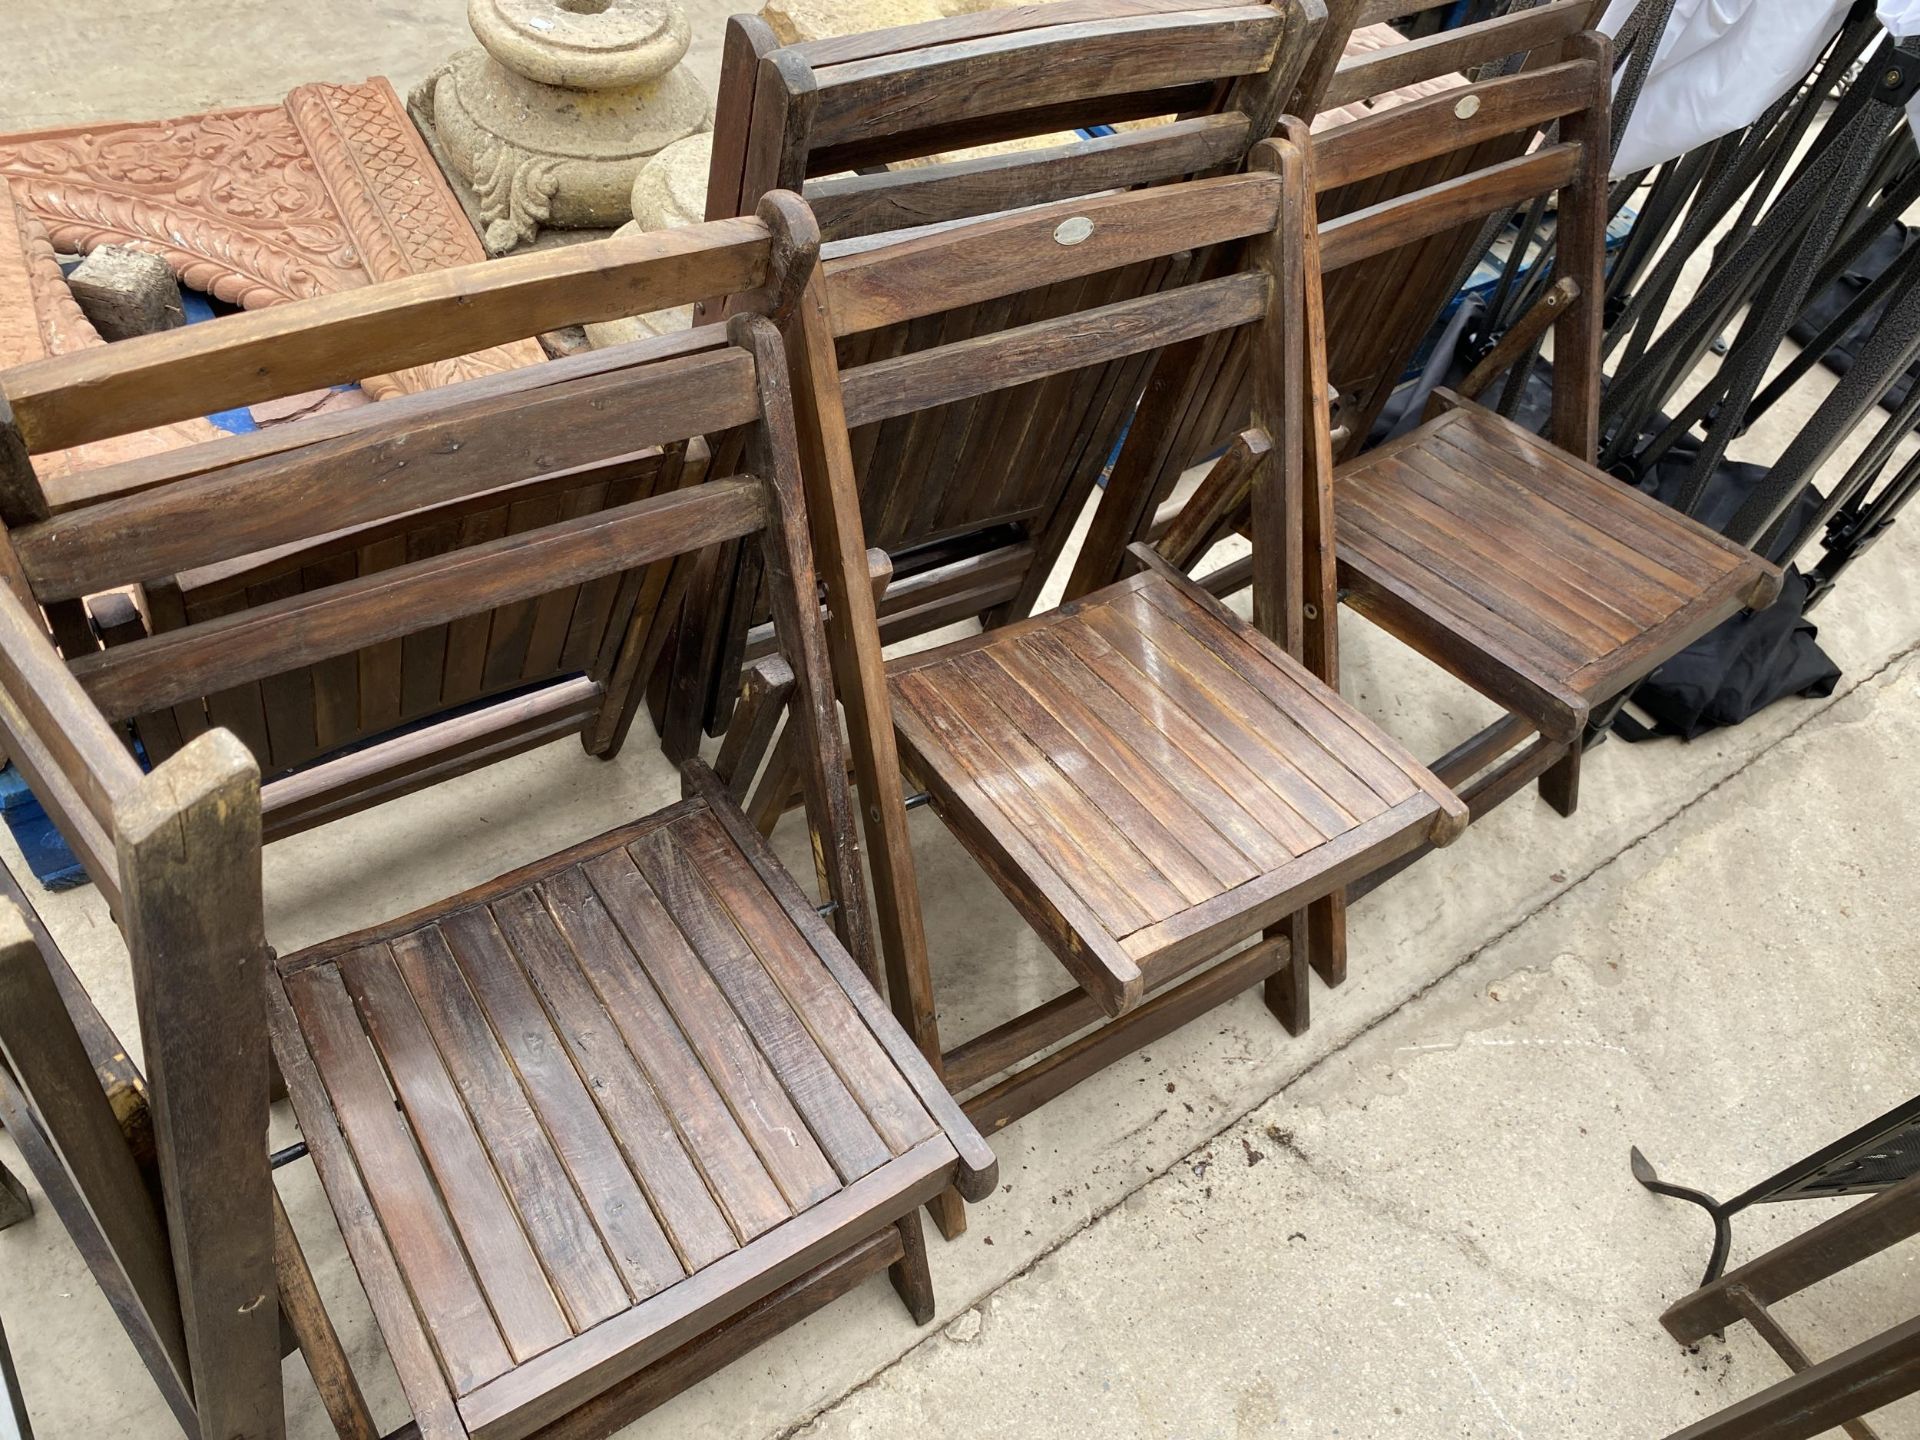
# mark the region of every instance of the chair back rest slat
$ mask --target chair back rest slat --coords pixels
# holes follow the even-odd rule
[[[1335,109],[1406,86],[1445,75],[1470,71],[1487,63],[1545,49],[1590,28],[1599,11],[1594,0],[1551,0],[1544,4],[1342,59],[1320,100],[1319,109]]]
[[[1465,151],[1484,141],[1526,134],[1588,104],[1581,62],[1567,61],[1479,83],[1466,94],[1446,93],[1422,98],[1316,135],[1314,143],[1314,181],[1322,194],[1441,156]]]
[[[848,425],[858,426],[921,412],[1071,372],[1159,350],[1182,341],[1251,323],[1264,313],[1269,299],[1267,277],[1258,273],[1239,273],[968,339],[859,367],[842,379]]]
[[[465,401],[496,398],[725,345],[724,326],[711,325],[552,360],[540,365],[492,373],[461,381],[455,386],[416,391],[386,399],[374,406],[361,406],[303,418],[296,424],[281,424],[58,475],[46,486],[50,513],[54,515],[138,493],[163,485],[350,435],[377,424],[437,412],[451,388]]]
[[[1049,0],[1045,3],[966,12],[928,21],[851,34],[798,41],[787,47],[817,68],[952,43],[988,38],[1021,31],[1132,16],[1147,16],[1228,8],[1234,3],[1257,4],[1262,0]]]
[[[821,151],[886,137],[897,147],[917,144],[910,136],[971,133],[968,128],[1040,107],[1088,104],[1092,115],[1114,97],[1153,93],[1268,69],[1287,28],[1282,14],[1265,6],[1242,6],[1217,11],[1138,15],[1029,29],[815,68],[808,144]]]
[[[317,537],[316,509],[329,530],[366,524],[535,476],[548,475],[695,434],[715,433],[749,422],[759,410],[751,360],[730,347],[676,362],[617,371],[494,399],[464,400],[457,385],[443,392],[443,403],[427,416],[380,417],[357,432],[61,515],[14,532],[20,559],[42,601],[85,595],[111,586],[158,580],[189,570]]]
[[[1320,233],[1323,269],[1328,275],[1380,255],[1399,250],[1472,221],[1482,220],[1569,184],[1579,174],[1586,157],[1578,145],[1554,144],[1520,157],[1469,172],[1350,213],[1323,224]]]
[[[826,264],[828,302],[836,338],[960,308],[975,306],[1057,282],[1270,232],[1279,216],[1280,196],[1270,175],[1246,174],[1197,181],[1181,188],[1186,206],[1175,215],[1149,189],[1076,201],[1064,213],[1058,205],[1004,215],[960,228],[906,238],[889,245],[833,257]]]
[[[765,523],[762,484],[749,476],[717,480],[408,564],[119,646],[76,661],[72,670],[104,714],[115,719],[277,673],[291,664],[309,664],[476,613],[755,533]]]
[[[770,273],[770,228],[757,217],[739,217],[720,229],[651,232],[500,259],[416,276],[37,361],[0,373],[0,386],[29,449],[37,454],[461,355],[563,326],[613,319],[682,305],[715,294],[753,291],[766,284]]]
[[[1153,183],[1179,176],[1204,173],[1235,164],[1252,144],[1250,121],[1234,112],[1183,119],[1145,131],[1123,131],[1036,149],[953,159],[909,169],[823,178],[807,184],[807,198],[824,233],[845,239],[976,217],[1004,204],[1009,194],[1019,194],[1027,204],[1042,204],[1072,196]]]

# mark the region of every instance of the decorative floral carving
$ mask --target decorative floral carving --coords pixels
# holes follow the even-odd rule
[[[0,175],[59,250],[84,253],[107,243],[132,244],[164,255],[184,283],[244,308],[257,308],[484,259],[485,253],[386,80],[354,85],[318,84],[299,87],[279,106],[225,111],[167,121],[86,127],[0,137]],[[376,399],[543,359],[538,343],[527,341],[367,381]]]
[[[523,243],[530,243],[551,216],[551,203],[559,185],[557,161],[531,155],[503,146],[490,146],[477,154],[473,186],[486,227],[484,239],[489,253],[501,255]]]
[[[105,343],[80,309],[64,279],[46,229],[19,204],[9,185],[0,179],[0,368],[52,355],[63,354]],[[216,431],[206,420],[191,420],[35,457],[34,463],[43,480],[214,438]]]
[[[353,242],[284,107],[224,112],[189,119],[0,139],[0,169],[61,250],[84,252],[106,243],[131,243],[163,254],[189,285],[210,291],[232,304],[252,307],[347,288],[335,277],[349,269],[363,278]]]

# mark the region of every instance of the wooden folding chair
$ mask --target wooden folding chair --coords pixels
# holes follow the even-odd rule
[[[1441,0],[1329,0],[1329,19],[1287,110],[1311,121],[1315,145],[1363,145],[1397,108],[1419,100],[1424,118],[1482,102],[1465,77],[1484,67],[1551,71],[1534,82],[1546,90],[1574,83],[1557,65],[1572,37],[1592,27],[1605,0],[1557,0],[1404,42],[1358,51],[1349,42],[1356,28],[1430,9]],[[1329,377],[1337,405],[1336,457],[1357,453],[1428,332],[1467,275],[1463,271],[1483,237],[1485,218],[1477,214],[1326,276],[1324,297]],[[1165,442],[1153,452],[1138,449],[1117,465],[1065,587],[1069,599],[1108,582],[1121,572],[1127,544],[1156,536],[1166,523],[1169,498],[1183,471],[1232,442],[1248,415],[1244,341],[1218,337],[1171,352],[1143,392],[1143,415]],[[1323,227],[1393,199],[1517,157],[1535,137],[1518,126],[1485,132],[1476,144],[1442,152],[1381,153],[1385,168],[1344,185],[1325,186],[1317,198]]]
[[[1319,225],[1318,265],[1331,277],[1461,223],[1556,193],[1558,283],[1456,392],[1438,391],[1425,423],[1333,472],[1338,561],[1308,580],[1320,618],[1308,633],[1308,655],[1332,657],[1335,599],[1340,599],[1511,712],[1433,764],[1480,815],[1539,777],[1544,797],[1565,815],[1576,806],[1581,741],[1589,713],[1740,609],[1770,603],[1782,580],[1778,567],[1596,469],[1609,71],[1604,37],[1578,37],[1565,63],[1414,103],[1314,141],[1313,182],[1320,193],[1360,186],[1390,168],[1478,148],[1505,130],[1530,134],[1557,118],[1560,140]],[[1553,408],[1549,444],[1471,399],[1543,338],[1553,329]],[[1195,521],[1180,528],[1186,544],[1202,543],[1221,528],[1217,517],[1246,507],[1219,482],[1195,492]],[[1483,776],[1482,771],[1532,736],[1533,744]],[[1338,670],[1316,662],[1316,674],[1335,684]],[[1330,458],[1329,441],[1308,450]]]
[[[830,629],[848,719],[896,1011],[930,1057],[943,1054],[896,768],[925,790],[950,829],[1054,951],[1079,989],[944,1054],[945,1075],[983,1130],[1000,1128],[1120,1056],[1259,981],[1287,1019],[1307,960],[1303,937],[1282,923],[1311,900],[1424,843],[1446,843],[1465,821],[1465,810],[1416,763],[1298,664],[1304,514],[1326,513],[1300,503],[1302,291],[1298,241],[1286,233],[1308,203],[1297,149],[1287,145],[1265,156],[1282,169],[1044,206],[847,255],[826,264],[803,296],[790,335],[815,544],[849,575],[864,546],[852,438],[863,424],[926,414],[1225,328],[1256,329],[1256,421],[1273,441],[1270,462],[1255,466],[1256,627],[1144,551],[1145,571],[1072,605],[883,665],[867,586],[829,590]],[[860,334],[968,307],[1024,318],[1019,297],[1035,289],[1072,293],[1074,279],[1213,245],[1232,247],[1242,262],[1214,280],[1114,302],[1090,286],[1091,306],[860,364],[836,358]],[[992,1077],[1104,1017],[1099,1029],[983,1089]],[[969,486],[992,490],[1000,476],[988,465],[965,472]]]
[[[180,1343],[158,1342],[206,1434],[281,1434],[273,1199],[266,1152],[268,1042],[423,1437],[602,1434],[883,1263],[918,1320],[933,1314],[917,1206],[952,1187],[975,1199],[992,1190],[995,1162],[862,973],[875,969],[800,487],[784,358],[771,320],[744,312],[715,329],[634,346],[524,389],[448,387],[423,407],[327,444],[327,506],[313,505],[304,450],[273,472],[246,463],[136,495],[0,541],[0,736],[112,904],[133,957],[171,1268],[144,1261],[177,1290]],[[422,910],[288,956],[270,957],[264,932],[258,763],[226,729],[210,730],[143,775],[115,727],[127,717],[620,574],[671,589],[676,557],[744,538],[759,541],[804,754],[807,816],[822,837],[831,927],[700,762],[686,764],[681,802]],[[196,398],[305,387],[337,365],[397,369],[430,345],[468,351],[512,323],[544,328],[619,291],[623,308],[654,308],[767,283],[779,244],[812,245],[803,207],[776,196],[785,231],[751,218],[572,250],[568,286],[510,261],[255,315],[123,344],[109,372],[82,377],[57,360],[0,373],[23,435],[83,433],[98,408],[134,424]],[[744,470],[139,640],[63,665],[34,603],[316,537],[346,514],[376,522],[457,493],[704,434],[738,436]],[[60,1083],[34,1096],[44,1124],[59,1096],[83,1089],[72,1046]],[[51,1016],[58,994],[42,985],[34,1014]],[[174,1313],[143,1284],[144,1314]]]
[[[778,48],[764,21],[738,16],[729,25],[707,199],[710,218],[746,213],[773,187],[803,192],[829,242],[874,243],[875,236],[1053,200],[1233,169],[1271,128],[1320,27],[1320,0],[1190,5],[1189,0],[1065,0]],[[976,614],[997,624],[1029,613],[1124,429],[1146,370],[1133,358],[929,414],[859,425],[853,448],[869,543],[891,557],[893,578],[880,613],[885,638],[898,640]],[[726,727],[741,661],[758,650],[751,628],[765,620],[751,567],[711,577],[678,658],[676,701],[663,723],[670,754],[684,753],[702,721],[712,734]],[[1196,256],[1148,262],[1023,297],[1016,317],[1009,300],[864,332],[843,359],[880,358],[1064,311],[1149,293],[1186,273]],[[1001,477],[992,489],[967,483],[966,474],[984,465]],[[1117,126],[1111,134],[1074,134],[1075,127]]]
[[[100,384],[127,401],[52,415],[23,396],[21,424],[5,426],[0,512],[33,568],[46,561],[38,589],[64,656],[76,662],[146,636],[262,609],[427,560],[670,492],[704,472],[704,441],[638,442],[626,453],[589,440],[569,448],[473,447],[407,510],[338,506],[331,491],[342,455],[373,455],[372,467],[417,465],[407,439],[389,457],[362,446],[366,435],[396,436],[440,406],[429,393],[86,470],[24,463],[82,442],[140,431],[151,415],[200,416],[218,396],[155,391],[117,345],[65,356],[36,383],[75,389]],[[632,575],[611,575],[321,660],[297,658],[248,682],[142,711],[130,718],[148,762],[158,763],[208,727],[226,726],[247,744],[268,780],[266,835],[275,839],[558,736],[574,732],[592,755],[616,753],[640,704],[638,659],[648,645],[660,597]],[[463,296],[438,274],[404,282],[419,313],[537,287],[558,300],[544,310],[594,320],[627,312],[635,265],[659,249],[656,236],[596,249],[514,257]],[[169,533],[187,535],[186,511],[155,511],[158,494],[198,507],[199,524],[223,541],[191,565],[183,543],[153,554],[150,572],[128,577],[100,564],[61,567],[73,540],[180,517]],[[238,405],[320,386],[352,366],[262,324],[258,333],[271,373],[221,378]],[[473,425],[488,425],[488,408],[627,364],[594,353],[460,385]],[[776,307],[814,251],[784,243],[768,268],[727,278],[756,292],[739,300],[744,309]],[[257,525],[252,498],[263,486],[307,515]],[[522,337],[539,315],[492,306],[489,333]],[[424,323],[410,348],[439,360],[451,351],[443,333]],[[332,312],[341,319],[369,308],[345,294]]]

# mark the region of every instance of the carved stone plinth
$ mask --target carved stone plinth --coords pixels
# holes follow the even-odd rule
[[[542,228],[593,229],[617,226],[628,218],[630,189],[647,161],[672,143],[705,131],[710,126],[711,98],[681,62],[691,37],[685,15],[672,0],[469,0],[469,20],[482,46],[459,52],[435,71],[411,97],[416,118],[431,127],[451,168],[475,192],[486,247],[495,254],[532,242]]]
[[[387,81],[378,78],[359,84],[313,84],[296,88],[281,105],[231,110],[164,121],[97,125],[0,136],[0,176],[59,251],[85,253],[107,243],[126,244],[161,254],[185,284],[243,308],[256,308],[482,260],[485,251]],[[376,399],[538,361],[545,357],[537,342],[525,341],[363,382]]]

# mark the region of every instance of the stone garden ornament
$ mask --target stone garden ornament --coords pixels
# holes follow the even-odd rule
[[[534,240],[542,228],[589,229],[618,226],[629,218],[630,191],[646,162],[667,145],[705,131],[711,124],[711,100],[682,61],[692,36],[685,12],[671,0],[469,0],[468,20],[481,46],[458,52],[430,75],[413,97],[415,111],[431,122],[453,168],[475,191],[486,250],[497,255]]]

